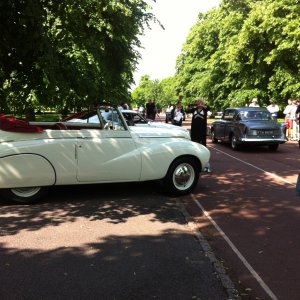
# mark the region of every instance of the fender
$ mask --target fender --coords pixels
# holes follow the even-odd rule
[[[16,154],[3,157],[0,158],[0,188],[15,188],[20,187],[43,186],[50,186],[55,184],[56,180],[56,175],[55,170],[52,164],[44,157],[40,155],[27,153],[29,154]]]
[[[185,140],[181,140],[180,142],[176,141],[169,141],[164,143],[164,147],[161,147],[161,144],[154,143],[151,145],[147,144],[141,151],[142,155],[142,166],[141,181],[152,180],[158,177],[164,178],[169,167],[174,160],[179,157],[186,156],[194,157],[198,162],[202,169],[202,171],[209,161],[210,155],[208,149],[202,145],[198,143],[192,142]],[[203,158],[207,156],[204,160]]]

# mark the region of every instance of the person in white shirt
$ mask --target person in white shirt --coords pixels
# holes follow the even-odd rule
[[[171,114],[172,124],[178,126],[182,126],[183,116],[183,110],[181,102],[178,102],[175,107],[172,111]]]
[[[296,113],[297,109],[297,102],[298,101],[294,100],[292,102],[291,114],[291,118],[293,123],[292,124],[292,135],[291,139],[292,141],[296,141],[297,139],[298,132],[297,115]]]
[[[253,98],[250,104],[249,103],[249,107],[260,107],[258,103],[258,99],[257,98]]]
[[[286,133],[286,137],[291,140],[292,136],[291,134],[292,132],[293,121],[291,117],[292,109],[292,99],[288,99],[288,103],[283,112],[284,116],[285,114]]]
[[[270,99],[270,104],[271,105],[267,106],[268,111],[271,113],[273,119],[276,120],[277,120],[277,115],[279,111],[279,107],[278,106],[275,102],[276,101],[272,99],[271,101]]]

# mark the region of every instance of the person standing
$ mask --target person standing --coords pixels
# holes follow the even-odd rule
[[[178,126],[182,126],[183,116],[183,112],[182,103],[178,101],[175,107],[171,112],[171,118],[172,124]]]
[[[186,113],[191,113],[192,115],[191,128],[191,140],[200,143],[205,146],[206,146],[207,131],[207,116],[208,108],[205,104],[205,103],[203,99],[198,99],[196,103],[196,107],[192,109],[186,110]]]
[[[191,140],[195,142],[200,143],[204,146],[206,146],[207,134],[207,113],[209,108],[205,105],[205,103],[204,99],[198,99],[196,103],[196,107],[192,109],[186,110],[186,113],[191,113],[192,115],[191,128]],[[211,167],[209,163],[208,164],[205,169],[206,170],[204,171],[211,172]]]
[[[279,107],[278,106],[275,102],[276,101],[272,99],[270,100],[270,104],[271,105],[267,106],[268,111],[270,112],[273,119],[276,120],[277,120],[277,115],[279,111]]]
[[[179,95],[178,99],[178,103],[181,103],[181,108],[182,106],[181,111],[183,115],[182,120],[185,121],[186,115],[186,113],[183,107],[183,102],[182,104],[183,99],[183,95]]]
[[[283,112],[284,116],[285,114],[286,133],[286,137],[289,139],[291,139],[291,130],[293,125],[293,121],[291,117],[292,109],[292,99],[288,99],[288,103]]]
[[[291,141],[296,141],[297,139],[298,132],[297,115],[296,110],[297,112],[297,101],[295,100],[292,101],[291,110],[292,127]]]
[[[146,118],[154,121],[155,120],[156,112],[156,106],[152,99],[149,99],[147,103],[146,104]]]
[[[298,133],[297,131],[298,138],[298,143],[300,148],[300,128],[299,124],[300,118],[300,99],[297,99],[296,102],[297,107],[295,112],[295,116]]]
[[[143,106],[139,106],[138,110],[140,114],[144,117],[145,117],[144,107]]]
[[[259,107],[258,100],[257,98],[253,98],[250,104],[249,103],[249,107]]]

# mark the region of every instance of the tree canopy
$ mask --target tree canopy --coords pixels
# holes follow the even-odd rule
[[[245,105],[254,97],[258,97],[262,104],[267,104],[272,97],[282,104],[289,98],[295,98],[300,96],[300,58],[299,54],[300,46],[300,6],[298,0],[241,0],[237,1],[229,0],[223,0],[220,7],[212,10],[205,14],[200,14],[198,22],[190,31],[176,64],[177,70],[176,76],[179,86],[186,95],[206,98],[213,107],[221,108],[231,105]]]
[[[140,55],[138,51],[140,44],[138,37],[143,33],[144,26],[149,24],[150,20],[154,18],[147,3],[141,0],[67,0],[63,1],[53,0],[7,0],[0,3],[0,26],[1,30],[0,45],[0,111],[25,109],[32,106],[58,107],[71,107],[82,106],[104,100],[112,102],[119,102],[129,98],[129,87],[133,82],[133,73]]]

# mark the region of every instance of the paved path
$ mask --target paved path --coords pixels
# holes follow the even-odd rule
[[[123,184],[64,187],[54,188],[43,202],[35,206],[0,205],[0,299],[122,299],[188,299],[217,300],[226,299],[228,295],[200,243],[193,234],[175,200],[160,195],[159,187],[152,183],[143,184]]]
[[[296,183],[299,172],[300,160],[298,143],[290,142],[279,146],[278,152],[271,152],[266,148],[255,148],[236,152],[232,150],[226,144],[211,144],[209,141],[208,146],[212,154],[212,173],[203,175],[201,180],[195,192],[190,199],[186,198],[184,202],[197,223],[200,230],[205,235],[218,258],[223,261],[233,281],[237,284],[242,296],[246,299],[283,299],[296,300],[300,299],[300,258],[299,254],[300,244],[299,236],[300,232],[300,199],[296,192]]]

